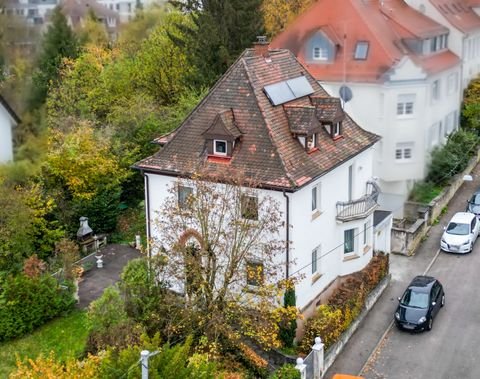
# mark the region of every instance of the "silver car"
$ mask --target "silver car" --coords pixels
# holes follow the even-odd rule
[[[475,214],[468,212],[458,212],[453,217],[445,229],[441,239],[441,249],[447,252],[458,253],[467,253],[472,251],[475,242],[479,234],[480,224]]]

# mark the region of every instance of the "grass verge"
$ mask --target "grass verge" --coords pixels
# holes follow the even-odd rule
[[[53,350],[57,359],[62,361],[68,358],[77,357],[82,353],[85,346],[88,331],[86,325],[86,315],[85,311],[75,310],[66,316],[55,319],[39,328],[31,334],[27,336],[0,344],[0,378],[8,378],[9,374],[16,369],[16,360],[18,355],[20,359],[36,358],[40,354],[47,355]]]

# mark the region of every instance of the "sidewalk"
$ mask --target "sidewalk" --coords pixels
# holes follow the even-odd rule
[[[84,274],[79,284],[79,302],[76,307],[83,309],[87,307],[91,302],[101,296],[105,288],[114,284],[120,279],[120,275],[124,267],[131,260],[141,256],[138,250],[126,245],[114,244],[110,244],[101,250],[103,257],[103,268],[98,268],[95,266]]]
[[[390,284],[366,317],[362,324],[350,340],[326,374],[324,378],[329,379],[336,373],[342,373],[354,375],[358,375],[374,350],[380,339],[391,323],[398,302],[397,298],[402,295],[405,288],[414,276],[423,274],[438,251],[443,228],[448,222],[454,213],[465,210],[467,201],[471,195],[480,185],[480,163],[472,170],[473,182],[464,182],[448,205],[448,211],[441,218],[439,223],[431,227],[427,237],[417,249],[414,256],[409,257],[390,254],[390,272],[392,276]]]

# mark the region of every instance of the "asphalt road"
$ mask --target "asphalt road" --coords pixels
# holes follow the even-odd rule
[[[409,257],[394,255],[390,255],[390,270],[392,277],[390,284],[325,375],[325,379],[331,379],[334,373],[359,374],[368,379],[410,379],[480,379],[480,287],[475,279],[480,279],[480,239],[478,239],[471,254],[463,255],[455,255],[441,252],[437,254],[443,229],[455,212],[465,210],[466,202],[476,188],[480,187],[480,163],[472,172],[474,180],[463,184],[449,204],[446,214],[442,216],[440,222],[431,228],[426,238],[418,248],[414,256]],[[393,320],[393,315],[398,304],[397,300],[413,277],[426,273],[436,277],[444,284],[446,296],[446,305],[440,311],[435,319],[432,331],[416,334],[388,328]]]
[[[479,291],[476,279],[480,277],[480,241],[477,241],[474,251],[467,255],[454,255],[441,252],[428,274],[438,278],[444,286],[446,295],[446,305],[440,311],[435,319],[432,331],[420,333],[412,333],[401,331],[394,327],[390,330],[369,363],[363,374],[367,379],[394,378],[433,379],[480,378],[480,358],[479,354],[480,338],[480,302]]]

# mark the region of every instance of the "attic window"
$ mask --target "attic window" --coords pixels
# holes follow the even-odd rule
[[[332,123],[334,124],[326,124],[325,127],[328,133],[330,134],[331,138],[335,139],[341,135],[341,121],[337,122]]]
[[[366,60],[368,53],[369,47],[369,43],[366,41],[358,41],[356,45],[355,50],[354,59],[357,60]]]
[[[214,145],[214,155],[226,156],[227,154],[227,141],[225,140],[215,140],[213,141]]]
[[[311,151],[316,148],[318,147],[317,142],[318,138],[316,132],[315,134],[309,135],[306,138],[306,148],[307,152]]]
[[[326,47],[318,46],[314,46],[313,51],[313,59],[316,60],[328,60],[329,56],[328,55],[328,50]]]

